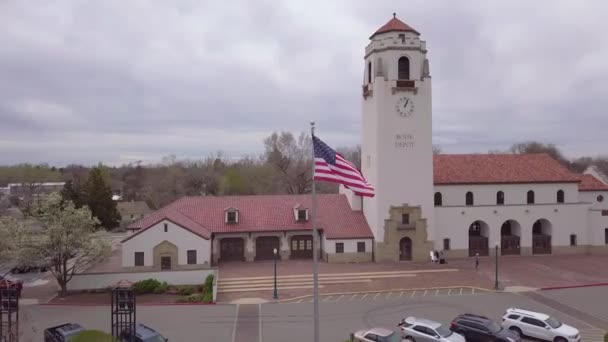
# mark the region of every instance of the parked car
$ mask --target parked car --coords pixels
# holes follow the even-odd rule
[[[461,335],[452,331],[438,322],[422,318],[408,317],[401,320],[398,325],[402,331],[402,335],[407,340],[411,342],[465,342],[465,338]]]
[[[41,261],[40,262],[30,263],[19,263],[16,265],[11,269],[11,273],[16,274],[28,273],[33,272],[44,272],[48,271],[51,267],[50,266],[47,262]]]
[[[372,342],[401,342],[403,341],[399,332],[383,328],[373,328],[366,330],[360,330],[354,333],[355,341]]]
[[[481,342],[495,341],[498,342],[520,342],[521,338],[519,334],[510,330],[505,329],[491,319],[483,316],[466,313],[458,316],[451,322],[449,329],[466,337],[466,341]]]
[[[68,323],[45,329],[44,332],[44,342],[68,342],[74,337],[85,330],[81,325],[74,323]]]
[[[581,338],[579,330],[575,328],[562,323],[558,320],[546,314],[513,308],[508,308],[503,317],[502,326],[517,333],[521,336],[527,336],[547,341],[562,342],[579,342]]]
[[[136,325],[135,332],[135,336],[132,335],[131,331],[127,330],[123,331],[120,336],[122,342],[165,342],[169,340],[164,337],[153,329],[143,324],[140,323]],[[133,340],[131,339],[133,336]]]

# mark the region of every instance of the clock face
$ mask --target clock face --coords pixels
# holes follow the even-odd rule
[[[411,117],[414,112],[415,107],[412,99],[408,97],[401,97],[397,102],[395,107],[396,111],[401,117],[405,117],[406,118]]]

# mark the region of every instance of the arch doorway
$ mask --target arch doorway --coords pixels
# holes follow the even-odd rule
[[[475,256],[477,253],[481,256],[489,256],[489,245],[488,241],[489,233],[489,228],[488,224],[479,220],[472,223],[469,228],[468,232],[469,238],[469,256]]]
[[[501,229],[501,255],[520,255],[520,248],[521,226],[517,221],[513,220],[507,220],[502,224]]]
[[[405,237],[400,240],[399,246],[400,248],[400,260],[412,260],[412,241],[409,237]]]
[[[548,220],[544,219],[539,219],[533,224],[532,235],[532,254],[551,254],[552,250],[551,240],[552,228],[552,224]]]

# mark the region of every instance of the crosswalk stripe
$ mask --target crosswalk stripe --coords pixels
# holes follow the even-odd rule
[[[401,271],[368,272],[350,273],[331,273],[319,274],[319,278],[330,277],[343,277],[354,276],[367,277],[377,275],[405,274],[419,274],[432,273],[451,272],[455,272],[460,271],[457,269],[439,269],[435,270],[423,270]],[[248,281],[268,279],[273,279],[275,276],[260,276],[256,277],[237,277],[221,279],[220,278],[220,282],[225,281]],[[312,279],[313,275],[311,274],[300,274],[296,275],[281,275],[276,278],[282,279],[299,278],[308,278]]]

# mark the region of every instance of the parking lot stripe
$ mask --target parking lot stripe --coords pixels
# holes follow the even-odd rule
[[[439,289],[436,289],[435,291],[435,295],[436,297],[439,293]]]
[[[341,299],[345,296],[343,295],[339,295],[341,296],[337,298],[336,301],[342,300]]]
[[[233,334],[232,342],[235,342],[236,336],[236,329],[238,321],[238,317],[239,305],[238,303],[236,306],[235,314],[235,318],[233,327],[233,331],[232,336]]]
[[[471,290],[471,294],[474,294],[475,292],[475,288],[472,288]]]
[[[364,296],[360,299],[363,299],[367,297],[368,295],[368,293],[364,294]]]
[[[379,292],[377,293],[376,294],[373,299],[375,299],[382,293]]]
[[[414,297],[414,296],[416,292],[416,290],[414,290],[411,295],[410,297]]]
[[[389,292],[386,297],[386,299],[389,299],[392,294],[392,292]]]
[[[460,295],[464,294],[463,293],[463,288],[460,288]]]
[[[405,292],[401,291],[399,297],[402,297],[404,293]]]
[[[452,291],[451,287],[449,290],[448,288],[448,296],[451,295],[451,289]]]
[[[356,295],[358,294],[356,294],[352,295],[352,297],[348,300],[351,301],[358,296]]]
[[[428,291],[429,290],[425,290],[423,296],[426,296]]]
[[[329,296],[325,298],[321,301],[324,302],[325,302],[332,298],[334,296]]]

